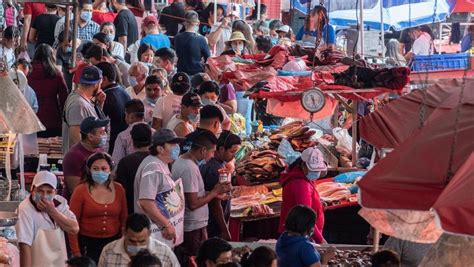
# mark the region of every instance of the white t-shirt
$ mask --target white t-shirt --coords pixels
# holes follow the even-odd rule
[[[131,99],[138,99],[144,101],[146,97],[146,91],[145,87],[137,94],[136,94],[134,89],[131,86],[126,88],[126,91],[129,95]]]
[[[170,171],[168,165],[163,162],[155,156],[149,155],[142,161],[137,170],[134,183],[134,211],[137,213],[144,213],[139,204],[138,200],[142,199],[151,200],[155,200],[157,195],[157,194],[166,192],[172,189],[172,180]]]
[[[144,119],[145,122],[151,124],[153,120],[153,113],[156,106],[156,105],[150,102],[146,99],[144,100],[142,100],[142,101],[144,105],[145,110]]]
[[[181,115],[179,114],[175,115],[174,115],[168,123],[166,127],[166,128],[174,131],[177,126],[181,123],[184,123],[186,127],[190,133],[194,131],[195,130],[192,124],[188,122],[184,122],[181,118]]]
[[[153,117],[162,120],[162,127],[166,127],[173,116],[177,114],[180,114],[181,110],[181,102],[182,96],[172,94],[159,98],[157,101],[155,109],[153,113]]]
[[[113,47],[111,52],[112,56],[118,56],[122,58],[123,60],[125,57],[125,51],[124,47],[121,43],[113,41]]]
[[[0,45],[0,56],[1,60],[6,60],[7,66],[8,64],[8,69],[12,68],[15,63],[16,59],[15,54],[13,49],[5,47],[2,45]],[[2,57],[5,56],[5,59]]]
[[[197,163],[192,161],[193,160],[178,158],[174,163],[172,167],[172,178],[175,180],[182,179],[183,185],[183,189],[184,193],[197,193],[197,197],[203,197],[205,194],[205,189],[203,180]],[[185,204],[184,229],[185,232],[188,232],[206,227],[208,223],[208,219],[209,215],[208,205],[206,204],[201,207],[194,210],[193,211],[189,209],[188,204]]]
[[[47,230],[55,230],[59,227],[50,217],[47,213],[36,210],[32,203],[31,204],[30,198],[26,198],[19,204],[18,222],[16,226],[16,231],[18,239],[18,243],[22,243],[26,244],[30,246],[33,244],[36,234],[40,229]],[[54,199],[61,203],[56,207],[57,210],[68,218],[76,220],[76,217],[72,211],[70,210],[66,199],[58,195],[55,195]]]
[[[430,35],[427,33],[423,32],[414,42],[412,47],[412,51],[415,55],[419,55],[423,56],[428,55],[432,55],[434,50],[434,45]]]
[[[221,29],[221,33],[219,37],[215,46],[215,50],[213,54],[215,56],[220,56],[223,51],[224,53],[225,49],[225,42],[229,40],[231,35],[231,29],[230,27],[226,27],[226,28]],[[220,25],[220,23],[217,24],[212,26],[210,32],[212,33],[216,31]]]

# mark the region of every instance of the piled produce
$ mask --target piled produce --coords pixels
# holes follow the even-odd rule
[[[371,257],[372,253],[369,251],[347,250],[336,250],[335,254],[336,254],[334,258],[328,262],[328,266],[333,267],[355,267],[372,266],[371,261]],[[323,253],[325,249],[317,249]]]
[[[292,146],[295,151],[301,152],[307,148],[312,147],[318,144],[316,141],[312,141],[311,138],[316,132],[315,130],[311,130],[309,127],[305,126],[303,122],[299,121],[295,121],[282,126],[277,130],[273,132],[269,137],[271,141],[270,145],[273,149],[277,149],[282,139],[286,139]]]
[[[237,175],[241,176],[243,178],[251,184],[260,184],[266,182],[274,181],[279,179],[280,173],[285,169],[286,165],[284,158],[274,151],[270,150],[265,150],[261,151],[253,151],[246,155],[242,160],[237,163],[236,168]]]

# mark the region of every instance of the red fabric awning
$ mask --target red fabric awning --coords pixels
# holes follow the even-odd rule
[[[358,184],[360,188],[360,202],[365,209],[361,215],[375,227],[384,233],[403,239],[419,242],[435,241],[439,234],[433,234],[436,230],[434,217],[430,210],[439,199],[444,190],[450,186],[449,181],[447,177],[456,119],[458,116],[458,133],[452,163],[452,170],[455,174],[459,171],[464,178],[461,167],[469,161],[474,150],[474,104],[463,104],[458,115],[456,108],[451,109],[434,119],[403,142],[385,158],[379,161],[362,179]],[[463,221],[457,222],[455,213],[444,213],[460,230],[467,226]],[[471,186],[469,190],[457,191],[457,197],[472,200]],[[472,210],[465,209],[461,211],[464,215]],[[471,87],[466,87],[465,91],[469,91]],[[469,214],[471,219],[474,214]],[[445,206],[449,209],[453,206]]]
[[[420,111],[423,101],[423,91],[417,90],[400,98],[364,117],[360,121],[360,133],[362,138],[378,148],[395,148],[417,130],[420,126]],[[435,119],[439,116],[457,106],[462,85],[462,81],[450,80],[435,84],[426,89],[426,102],[425,123]],[[474,88],[474,79],[466,79],[465,84],[466,88],[464,91],[463,103],[474,104],[474,91],[470,88]]]
[[[456,4],[453,10],[453,13],[458,13],[473,12],[474,10],[474,0],[457,0],[456,3]]]
[[[474,213],[474,199],[472,196],[472,190],[474,187],[474,152],[471,152],[470,156],[456,173],[456,174],[439,197],[433,208],[436,210],[442,229],[450,233],[474,235],[474,224],[472,224],[472,220]]]

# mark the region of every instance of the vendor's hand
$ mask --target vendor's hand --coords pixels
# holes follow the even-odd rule
[[[172,224],[168,224],[162,231],[161,233],[164,239],[165,238],[167,240],[172,240],[174,244],[176,241],[176,231],[173,225]]]
[[[323,254],[322,252],[321,259],[321,264],[323,265],[327,265],[329,261],[335,257],[336,255],[336,248],[334,247],[329,247]]]
[[[230,192],[232,188],[231,189],[231,184],[230,182],[227,182],[223,183],[218,183],[214,186],[213,191],[217,194],[215,195],[219,195]]]
[[[222,201],[229,200],[232,198],[230,194],[228,193],[222,193],[224,194],[217,195],[216,198]]]
[[[221,232],[220,237],[221,238],[224,240],[229,241],[231,241],[231,235],[228,229],[226,229],[226,231]]]
[[[224,17],[221,22],[220,28],[221,26],[221,28],[230,27],[230,20],[231,22],[230,18],[226,17]]]
[[[46,200],[43,198],[41,198],[40,201],[37,202],[37,206],[40,211],[45,212],[49,215],[53,215],[53,214],[58,212],[55,207],[53,201]]]
[[[97,104],[98,104],[102,106],[105,102],[106,98],[106,94],[101,90],[99,90],[96,95],[95,97]]]

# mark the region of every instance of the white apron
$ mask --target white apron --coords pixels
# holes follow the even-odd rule
[[[59,266],[65,266],[67,258],[64,233],[60,227],[54,230],[49,230],[39,229],[36,234],[35,238],[31,247],[32,261],[32,267]]]

